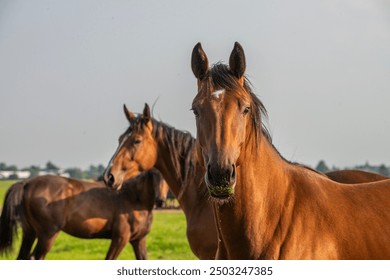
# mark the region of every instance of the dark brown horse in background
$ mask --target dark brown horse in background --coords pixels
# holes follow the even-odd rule
[[[189,133],[178,130],[168,125],[151,118],[149,106],[145,104],[143,114],[135,115],[124,106],[125,115],[129,122],[129,127],[119,138],[119,145],[105,172],[106,183],[114,188],[120,187],[126,173],[130,170],[140,171],[155,167],[163,174],[185,214],[187,223],[187,237],[193,253],[200,259],[214,259],[217,248],[217,233],[210,201],[208,201],[207,189],[203,179],[204,169],[199,163],[196,154],[195,140]],[[336,171],[328,174],[328,176],[349,183],[359,181],[372,181],[385,179],[385,177],[372,173],[360,171]]]
[[[367,183],[390,179],[389,177],[383,176],[379,174],[360,170],[336,170],[338,171],[333,171],[325,173],[326,176],[332,180],[340,183],[351,184]]]
[[[282,157],[272,144],[270,135],[262,124],[262,115],[266,115],[266,111],[262,103],[253,93],[245,76],[245,56],[242,47],[236,42],[229,60],[229,66],[220,63],[209,68],[207,57],[199,42],[194,48],[192,55],[192,69],[198,81],[198,93],[193,101],[193,109],[196,119],[198,153],[205,168],[204,176],[214,207],[219,237],[217,257],[233,259],[390,259],[390,180],[361,184],[340,184],[307,167],[289,162]]]
[[[4,203],[0,221],[0,252],[7,252],[12,248],[13,236],[16,232],[17,221],[20,220],[23,233],[22,243],[17,259],[44,259],[51,248],[59,232],[63,231],[73,236],[81,238],[97,238],[112,239],[111,243],[105,259],[116,259],[126,244],[130,242],[134,250],[137,259],[147,259],[146,244],[146,236],[151,229],[152,217],[152,211],[155,202],[165,199],[168,189],[160,173],[155,170],[150,170],[124,183],[122,188],[118,191],[112,191],[102,182],[89,182],[56,176],[40,176],[15,184],[9,188]],[[36,237],[38,240],[35,249],[30,253]]]

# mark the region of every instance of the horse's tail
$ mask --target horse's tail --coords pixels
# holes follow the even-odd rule
[[[22,203],[23,194],[25,182],[21,181],[14,184],[8,189],[4,201],[2,211],[0,219],[0,254],[6,254],[10,252],[12,248],[13,238],[17,231],[17,222],[21,219],[22,211],[21,203]]]

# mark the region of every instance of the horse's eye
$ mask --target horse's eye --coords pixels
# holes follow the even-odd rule
[[[249,113],[250,109],[249,105],[248,107],[245,108],[243,112],[243,114],[244,116]]]
[[[195,117],[199,117],[199,115],[198,111],[194,108],[190,109],[192,110],[195,116]]]
[[[133,145],[137,145],[141,143],[142,142],[141,139],[135,139],[133,143],[135,144]]]

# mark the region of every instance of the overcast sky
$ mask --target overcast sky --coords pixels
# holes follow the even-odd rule
[[[322,159],[330,166],[346,167],[365,163],[390,165],[390,2],[386,0],[309,0],[217,1],[201,0],[193,1],[171,0],[164,1],[98,0],[36,1],[0,0],[0,162],[25,167],[32,165],[44,166],[49,160],[61,167],[87,167],[91,164],[106,164],[116,148],[118,137],[128,126],[121,107],[125,102],[130,110],[141,113],[145,101],[151,105],[158,99],[153,112],[155,117],[181,130],[188,130],[195,136],[195,121],[190,108],[197,89],[190,65],[191,51],[196,42],[201,42],[211,63],[222,61],[227,62],[235,41],[240,42],[246,53],[247,73],[256,93],[264,103],[269,113],[268,125],[276,147],[286,159],[314,166]]]

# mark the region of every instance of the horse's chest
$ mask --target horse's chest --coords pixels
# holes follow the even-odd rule
[[[131,240],[133,240],[138,238],[144,236],[150,232],[152,221],[152,213],[148,211],[134,211],[133,216],[130,222],[131,226]]]

